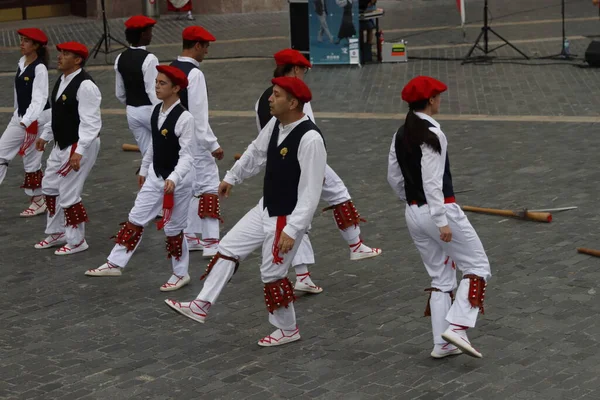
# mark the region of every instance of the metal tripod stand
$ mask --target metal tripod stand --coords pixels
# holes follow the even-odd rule
[[[507,40],[502,37],[489,26],[488,21],[488,1],[485,0],[484,5],[484,25],[481,29],[481,31],[474,44],[471,48],[461,64],[472,62],[489,61],[493,59],[494,57],[487,55],[498,49],[507,45],[514,49],[526,59],[529,59],[529,57]],[[492,49],[489,49],[489,33],[491,33],[504,42],[504,43]],[[471,57],[476,48],[482,51],[485,55],[479,56]],[[483,48],[479,43],[483,37]]]
[[[101,51],[105,56],[105,61],[108,63],[107,57],[106,56],[111,53],[122,49],[116,49],[110,50],[111,45],[110,44],[111,40],[112,40],[120,44],[124,47],[129,47],[121,41],[115,38],[111,35],[109,26],[107,21],[105,9],[105,1],[101,0],[101,5],[103,21],[103,33],[101,37],[96,44],[92,49],[91,53],[95,53],[94,54],[93,58],[96,58],[97,54]],[[104,42],[104,49],[102,49],[102,45]]]

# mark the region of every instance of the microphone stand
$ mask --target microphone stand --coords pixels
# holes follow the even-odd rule
[[[576,56],[576,54],[569,54],[565,48],[565,41],[567,40],[566,36],[565,21],[565,0],[561,0],[561,4],[562,26],[562,35],[561,52],[557,54],[545,57],[541,57],[541,59],[551,59],[568,60],[572,60],[576,59],[572,56]],[[599,8],[599,17],[600,15],[600,6]]]

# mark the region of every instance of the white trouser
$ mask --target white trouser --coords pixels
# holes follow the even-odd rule
[[[431,314],[431,319],[433,339],[433,343],[443,345],[447,343],[441,336],[449,326],[449,322],[445,319],[452,305],[452,300],[449,293],[432,291],[429,303]]]
[[[213,218],[200,218],[198,214],[199,198],[200,194],[218,194],[218,188],[220,183],[218,167],[212,154],[203,148],[194,159],[195,178],[193,186],[194,197],[192,197],[190,204],[188,218],[188,223],[184,233],[194,235],[192,234],[201,233],[203,239],[219,239],[220,235],[220,220]]]
[[[97,138],[91,142],[80,162],[80,170],[76,171],[72,170],[64,177],[57,173],[70,159],[72,145],[62,150],[55,144],[48,159],[44,177],[42,181],[42,191],[44,195],[53,196],[58,196],[56,200],[56,208],[54,216],[50,216],[49,211],[47,214],[46,234],[64,233],[69,246],[75,246],[82,242],[85,237],[85,223],[81,223],[76,227],[69,226],[65,228],[65,222],[64,209],[68,208],[82,201],[81,196],[85,182],[90,172],[96,161],[101,145],[100,138]]]
[[[343,203],[351,199],[348,189],[340,178],[328,164],[325,171],[325,177],[321,197],[322,200],[326,202],[331,206]],[[307,233],[302,240],[300,247],[292,263],[293,267],[303,264],[314,264],[315,262],[313,249]],[[359,226],[353,226],[341,231],[340,232],[345,241],[351,244],[358,243],[361,231]]]
[[[253,251],[262,246],[262,262],[260,270],[263,283],[275,282],[286,277],[293,258],[301,242],[302,233],[297,236],[292,250],[284,255],[280,254],[283,258],[283,262],[279,265],[273,263],[272,247],[275,236],[277,217],[269,217],[268,211],[263,208],[263,199],[252,209],[224,236],[219,245],[219,252],[226,256],[237,258],[241,262]],[[234,273],[235,266],[233,262],[221,258],[217,262],[208,276],[200,293],[197,298],[214,304],[222,290]],[[296,328],[296,318],[293,303],[286,308],[282,307],[269,314],[269,322],[277,328],[290,330]]]
[[[432,279],[431,286],[445,292],[453,290],[456,286],[456,277],[455,272],[452,268],[451,262],[445,263],[446,256],[455,261],[457,268],[464,274],[473,274],[487,280],[492,276],[489,262],[482,244],[477,234],[459,205],[455,203],[445,204],[447,218],[452,234],[452,240],[448,243],[441,241],[439,230],[431,218],[428,205],[421,206],[413,205],[406,205],[405,216],[410,234],[420,254],[426,269]],[[471,306],[468,299],[469,279],[462,279],[456,293],[455,300],[445,317],[449,323],[470,327],[474,327],[479,312],[479,308]],[[449,295],[437,293],[436,297],[443,295]]]
[[[20,125],[20,118],[14,113],[6,129],[0,138],[0,184],[2,184],[7,172],[8,165],[14,158],[17,154],[26,137],[26,132],[24,127]],[[38,171],[42,168],[42,162],[43,152],[37,151],[34,142],[26,151],[22,158],[25,173],[30,173]],[[42,111],[38,120],[38,135],[36,139],[40,137],[44,125],[48,122],[51,117],[51,109]],[[27,196],[39,196],[42,192],[41,188],[36,189],[24,189]]]
[[[165,180],[156,174],[152,163],[149,168],[146,180],[136,197],[135,203],[129,214],[128,221],[136,225],[144,227],[155,219],[163,204]],[[186,226],[190,196],[192,191],[193,174],[188,174],[176,187],[174,193],[174,205],[170,220],[163,228],[166,236],[175,236],[181,233]],[[124,268],[131,258],[136,250],[128,252],[126,247],[116,244],[107,259],[112,264]],[[178,276],[188,275],[189,257],[187,242],[183,239],[182,255],[178,261],[175,257],[171,257],[173,273]],[[137,247],[141,243],[140,237]]]
[[[152,140],[152,133],[150,120],[153,109],[152,105],[147,106],[138,106],[140,107],[127,106],[126,109],[127,119],[129,127],[140,150],[142,157],[144,156],[150,145]]]

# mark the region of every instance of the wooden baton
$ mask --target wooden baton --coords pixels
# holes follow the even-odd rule
[[[544,222],[548,223],[552,221],[552,217],[551,213],[545,212],[527,212],[525,209],[523,212],[519,212],[511,210],[499,209],[488,208],[484,208],[469,206],[462,206],[463,211],[469,211],[479,213],[502,216],[534,221],[539,222]]]
[[[123,144],[122,146],[122,150],[125,151],[141,152],[138,146],[137,145],[129,144]]]
[[[580,253],[589,255],[597,257],[600,257],[600,250],[598,250],[587,248],[579,247],[581,248],[577,248],[577,252]]]

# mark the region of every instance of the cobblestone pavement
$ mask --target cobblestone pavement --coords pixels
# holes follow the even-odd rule
[[[19,159],[14,161],[0,192],[0,376],[0,399],[265,399],[269,398],[326,399],[600,399],[598,297],[598,259],[575,253],[576,246],[600,248],[597,231],[598,161],[598,70],[574,68],[563,61],[544,66],[499,63],[461,66],[459,62],[415,59],[406,64],[375,64],[362,67],[316,67],[308,74],[317,120],[327,139],[329,163],[345,181],[361,214],[369,221],[361,226],[366,243],[384,248],[382,257],[353,263],[329,215],[315,217],[311,237],[318,261],[312,270],[314,280],[326,289],[319,295],[299,295],[296,307],[303,340],[276,349],[258,348],[256,341],[269,332],[256,254],[244,262],[202,326],[173,313],[162,303],[167,296],[186,301],[198,294],[206,261],[192,253],[191,285],[168,296],[157,290],[169,273],[163,234],[150,226],[139,249],[121,278],[92,279],[83,275],[86,269],[102,264],[112,245],[110,239],[131,208],[136,192],[134,172],[140,160],[139,154],[121,152],[121,145],[133,141],[113,92],[114,73],[98,61],[90,69],[103,94],[102,150],[82,196],[91,219],[87,232],[90,250],[64,259],[32,247],[43,236],[44,218],[18,219],[27,199],[18,188],[23,177]],[[389,142],[405,111],[398,94],[406,81],[416,74],[433,74],[448,83],[450,89],[443,99],[442,126],[448,137],[459,204],[510,209],[578,206],[577,210],[554,214],[553,223],[543,224],[469,213],[489,255],[493,274],[486,299],[486,311],[470,335],[485,357],[480,360],[462,356],[444,360],[431,360],[430,320],[423,316],[429,283],[418,254],[405,228],[404,207],[395,199],[385,180]],[[211,109],[219,113],[210,122],[228,156],[219,163],[222,176],[231,165],[231,154],[242,151],[257,133],[250,112],[272,73],[272,60],[211,60],[202,65],[209,85]],[[284,38],[247,42],[248,38],[286,36],[285,13],[197,17],[227,43],[212,45],[211,57],[267,56],[290,43]],[[490,2],[497,24],[528,21],[532,24],[499,26],[497,30],[511,39],[537,40],[518,45],[529,54],[551,55],[559,47],[560,30],[556,23],[539,24],[532,21],[560,18],[560,9],[530,1]],[[380,1],[389,12],[382,22],[392,37],[415,33],[397,30],[457,24],[455,5],[434,1]],[[261,177],[256,177],[236,188],[223,204],[223,234],[260,199]],[[99,32],[97,22],[77,20],[69,32],[55,21],[45,21],[55,41],[67,36],[90,42]],[[177,54],[175,43],[184,21],[169,21],[156,37],[162,60]],[[572,41],[573,52],[582,55],[600,23],[586,20],[568,23],[569,35],[584,37]],[[461,44],[463,32],[453,29],[412,37],[415,46]],[[468,47],[414,50],[419,56],[461,58]],[[568,18],[592,18],[597,11],[585,1],[568,2]],[[6,126],[12,102],[11,90],[4,90],[0,102],[0,126]],[[11,47],[16,24],[1,25],[0,46]],[[3,48],[0,69],[13,70],[16,51]],[[477,24],[481,1],[468,2],[468,22]],[[2,88],[12,87],[12,73],[0,74]],[[467,40],[474,39],[478,28],[467,28]],[[536,11],[498,17],[538,7]],[[514,56],[503,48],[498,55]]]

